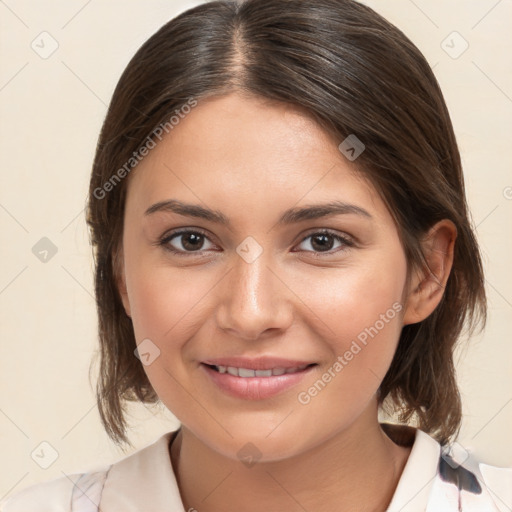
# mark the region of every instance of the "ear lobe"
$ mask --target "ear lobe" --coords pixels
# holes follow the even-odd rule
[[[444,293],[445,287],[452,268],[455,242],[458,231],[452,221],[444,219],[434,225],[426,235],[421,244],[428,268],[419,269],[411,279],[403,321],[404,325],[417,323],[428,317],[435,309],[441,300]]]
[[[114,274],[115,278],[115,282],[125,310],[127,316],[131,318],[131,313],[126,284],[124,265],[123,251],[122,247],[114,252],[113,257]]]

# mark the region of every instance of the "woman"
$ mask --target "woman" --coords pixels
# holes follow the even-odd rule
[[[460,159],[451,123],[438,83],[420,51],[398,30],[367,7],[350,0],[251,0],[211,2],[189,10],[165,25],[141,47],[124,72],[115,91],[100,137],[91,178],[87,218],[96,257],[96,285],[101,347],[98,405],[105,429],[116,443],[127,443],[123,401],[163,402],[180,421],[181,427],[115,464],[30,487],[11,499],[2,510],[155,511],[172,510],[208,512],[231,510],[383,511],[498,510],[509,494],[512,470],[479,464],[461,450],[447,453],[461,426],[461,406],[453,365],[453,351],[463,326],[474,327],[485,319],[484,281],[478,246],[468,218]],[[398,423],[379,423],[381,411],[396,415]]]

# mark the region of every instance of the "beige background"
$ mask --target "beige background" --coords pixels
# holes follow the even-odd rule
[[[74,0],[46,2],[7,0],[0,2],[1,57],[0,84],[2,184],[0,190],[0,221],[4,239],[1,248],[0,289],[1,338],[0,352],[0,499],[30,484],[111,462],[124,456],[103,433],[88,376],[89,361],[96,348],[96,322],[92,278],[92,262],[83,211],[96,140],[116,81],[136,49],[166,21],[199,2],[175,0],[128,1]],[[510,65],[512,4],[511,0],[414,0],[365,1],[395,24],[417,44],[433,67],[442,87],[454,122],[466,173],[469,200],[484,255],[490,308],[488,327],[483,335],[476,336],[462,353],[457,367],[464,401],[465,418],[460,443],[487,463],[512,466],[511,426],[512,422],[512,285],[510,273],[512,250],[512,69]],[[133,409],[131,440],[138,449],[178,425],[170,413],[161,406],[151,410],[139,405]],[[32,248],[42,237],[50,238],[58,252],[44,264],[32,253]],[[46,470],[40,467],[30,455],[41,452],[40,442],[48,442],[59,456]],[[60,46],[45,60],[31,48],[32,41],[51,50],[51,36],[38,36],[46,30]],[[53,449],[43,445],[47,462]],[[465,40],[470,46],[457,58],[452,58],[465,47]]]

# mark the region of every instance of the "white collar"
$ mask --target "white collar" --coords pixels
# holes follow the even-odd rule
[[[173,431],[165,434],[151,444],[112,465],[108,473],[102,493],[99,509],[106,511],[140,512],[142,509],[146,512],[161,512],[165,510],[176,512],[185,512],[169,454],[169,444],[171,439],[178,431]]]
[[[436,477],[438,464],[441,451],[440,444],[430,436],[419,429],[416,429],[415,434],[414,443],[394,494],[391,502],[386,512],[414,512],[425,511],[433,483]]]
[[[169,444],[179,430],[163,435],[151,444],[111,465],[104,484],[99,509],[108,512],[116,511],[131,512],[161,512],[166,509],[175,512],[185,512],[169,453]],[[433,502],[443,504],[443,511],[455,511],[459,510],[455,503],[451,503],[459,494],[457,487],[442,480],[438,473],[441,447],[437,441],[419,429],[414,429],[414,443],[387,512],[422,512],[432,510]],[[463,510],[479,510],[498,511],[486,488],[482,495],[465,497],[463,501],[476,499],[477,508],[463,506]],[[390,426],[388,423],[386,431],[400,435],[411,431],[411,427]],[[509,480],[511,474],[505,469],[500,478]],[[480,473],[477,480],[485,485]]]

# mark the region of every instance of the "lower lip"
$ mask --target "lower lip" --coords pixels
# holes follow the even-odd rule
[[[307,367],[306,369],[293,373],[276,376],[266,377],[239,377],[226,373],[221,373],[204,364],[200,365],[214,383],[224,392],[234,397],[247,400],[263,400],[269,398],[287,390],[296,385],[312,370],[313,366]]]

